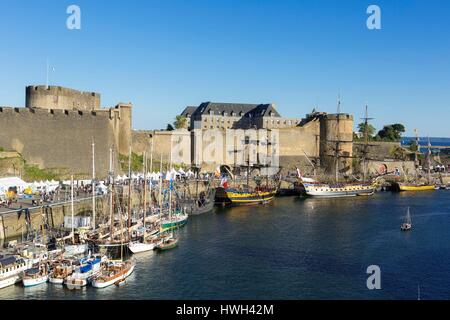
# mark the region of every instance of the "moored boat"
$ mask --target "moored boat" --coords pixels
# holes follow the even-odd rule
[[[236,206],[247,205],[253,205],[266,204],[272,201],[276,195],[277,189],[275,188],[243,188],[239,189],[235,188],[228,188],[218,187],[216,193],[216,203],[226,205]]]
[[[161,229],[166,230],[174,228],[178,228],[183,226],[187,223],[188,217],[188,215],[184,213],[179,213],[175,214],[172,214],[171,217],[162,219],[161,224]]]
[[[93,279],[91,284],[95,288],[104,288],[112,285],[128,277],[134,271],[135,265],[134,261],[128,260],[130,261],[111,261],[105,264],[102,269],[100,273]]]
[[[70,275],[64,280],[64,284],[70,289],[76,289],[81,288],[87,285],[91,280],[94,277],[101,271],[101,262],[106,261],[106,257],[94,257],[89,259],[83,259],[80,261],[80,265],[75,267],[74,272]]]
[[[49,278],[49,282],[55,284],[63,284],[65,279],[73,273],[74,269],[71,261],[69,260],[62,260],[64,261],[59,261],[54,267],[52,272],[50,273]]]
[[[168,239],[161,242],[156,248],[156,249],[160,251],[164,251],[169,250],[175,248],[178,244],[178,238],[170,237]]]
[[[29,261],[21,257],[12,255],[8,256],[0,255],[0,289],[4,288],[19,282],[22,280],[23,272],[32,267]]]
[[[316,197],[340,197],[363,196],[369,196],[374,194],[375,188],[372,184],[367,184],[359,183],[355,184],[343,183],[332,184],[316,183],[303,183],[305,189],[306,195]]]
[[[38,267],[26,270],[22,279],[24,288],[25,287],[29,287],[39,285],[47,282],[49,277],[48,270],[46,265],[43,265]]]

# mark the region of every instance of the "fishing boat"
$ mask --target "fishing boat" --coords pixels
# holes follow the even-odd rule
[[[52,271],[49,276],[49,282],[55,284],[63,284],[65,279],[73,273],[74,269],[71,260],[61,260],[63,261],[58,261],[56,265],[54,266]]]
[[[408,207],[406,216],[404,221],[401,226],[401,230],[403,231],[407,231],[411,229],[412,227],[412,222],[410,214],[409,207]]]
[[[107,257],[101,256],[103,257],[95,256],[94,257],[82,259],[80,260],[80,264],[74,268],[74,272],[70,275],[64,280],[64,284],[70,289],[76,289],[81,288],[87,285],[92,279],[94,277],[100,273],[101,269],[101,263],[107,261]]]
[[[134,271],[135,265],[134,261],[128,260],[130,261],[111,261],[106,264],[102,269],[100,273],[93,279],[91,284],[95,288],[104,288],[112,285],[128,277]]]
[[[20,282],[22,279],[23,272],[31,267],[30,261],[19,256],[13,255],[8,256],[0,255],[0,289],[7,287],[16,283]]]
[[[47,282],[49,277],[47,265],[41,265],[38,267],[29,269],[25,271],[22,281],[23,281],[23,286],[25,287],[29,287],[39,285]]]

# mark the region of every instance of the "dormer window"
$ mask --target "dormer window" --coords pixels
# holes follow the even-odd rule
[[[212,115],[214,114],[214,111],[213,110],[209,110],[209,114]]]
[[[223,116],[227,116],[227,112],[223,111]]]
[[[241,116],[242,118],[243,114],[243,112],[242,110],[239,114],[239,116]]]

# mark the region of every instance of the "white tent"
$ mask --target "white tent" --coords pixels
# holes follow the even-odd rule
[[[0,194],[5,194],[8,190],[8,189],[12,187],[16,187],[18,192],[23,192],[30,184],[24,181],[18,177],[7,177],[5,178],[0,178]]]

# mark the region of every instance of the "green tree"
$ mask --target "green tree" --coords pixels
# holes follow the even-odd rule
[[[372,139],[376,131],[375,127],[370,124],[367,125],[367,130],[368,138],[371,139]],[[358,125],[358,132],[359,132],[364,135],[365,133],[366,128],[366,124],[364,122],[359,124]]]
[[[171,124],[167,124],[166,131],[173,131],[174,129],[174,128]]]
[[[378,136],[380,140],[387,141],[399,141],[401,138],[401,134],[406,131],[404,125],[400,124],[396,123],[398,124],[386,125],[383,128],[383,129],[378,132]]]
[[[178,115],[177,114],[176,119],[173,124],[175,125],[173,126],[177,129],[187,128],[188,126],[188,122],[186,117],[181,115]]]

